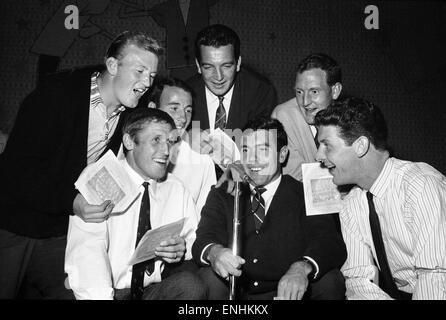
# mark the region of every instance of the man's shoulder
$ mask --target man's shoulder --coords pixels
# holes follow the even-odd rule
[[[242,83],[245,84],[250,84],[254,86],[261,87],[272,87],[271,83],[267,78],[256,71],[250,68],[242,67],[240,71],[237,76],[236,84],[237,84],[237,80]]]
[[[297,180],[293,177],[287,174],[283,174],[282,177],[281,183],[279,184],[279,188],[284,190],[295,195],[303,195],[304,190],[303,189],[303,184],[302,182]]]
[[[298,111],[298,106],[295,98],[293,98],[289,100],[278,105],[274,108],[273,113],[278,116],[285,115],[287,115],[291,113],[296,113],[294,112]]]
[[[76,81],[82,79],[86,79],[91,78],[91,75],[95,72],[102,71],[104,67],[100,65],[94,65],[94,66],[72,67],[74,68],[65,69],[46,75],[43,80],[43,83],[60,84],[66,81],[72,81],[72,80]]]

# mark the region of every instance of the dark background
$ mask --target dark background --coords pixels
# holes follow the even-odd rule
[[[279,102],[283,102],[293,97],[296,63],[311,52],[324,52],[335,58],[343,69],[343,85],[346,93],[366,98],[381,107],[388,121],[391,144],[399,158],[415,161],[427,162],[446,174],[446,113],[445,109],[446,75],[446,4],[441,1],[382,1],[340,0],[336,1],[308,0],[219,0],[209,5],[210,23],[224,23],[238,32],[242,42],[242,63],[255,69],[270,79],[278,92]],[[1,0],[0,5],[0,130],[6,133],[11,131],[20,102],[36,85],[38,53],[31,52],[34,43],[54,14],[62,5],[69,4],[83,5],[89,1],[73,0]],[[72,44],[61,57],[59,68],[101,63],[107,45],[113,37],[123,30],[145,30],[165,44],[166,30],[158,25],[152,17],[146,16],[122,18],[123,7],[140,7],[146,11],[165,0],[111,0],[102,12],[93,14],[89,18],[94,28],[74,36]],[[365,7],[372,4],[379,8],[379,30],[368,30],[364,27]],[[166,62],[164,58],[159,68],[166,73]]]

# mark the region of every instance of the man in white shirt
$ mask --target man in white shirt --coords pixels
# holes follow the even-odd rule
[[[128,116],[123,128],[123,141],[126,157],[121,160],[123,168],[127,171],[132,181],[139,186],[142,194],[124,214],[112,215],[107,221],[95,224],[85,222],[77,216],[70,217],[66,251],[65,270],[68,275],[68,282],[77,299],[139,299],[206,299],[206,291],[202,283],[193,273],[186,271],[171,272],[168,277],[164,277],[163,272],[166,263],[182,265],[182,261],[191,259],[191,249],[198,221],[198,215],[193,200],[188,192],[178,180],[169,175],[165,178],[171,146],[178,140],[174,122],[166,113],[156,109],[138,108]],[[170,238],[160,243],[155,252],[154,265],[149,262],[144,266],[141,278],[140,295],[134,295],[135,288],[134,279],[136,265],[132,267],[128,263],[141,236],[140,221],[144,217],[141,210],[144,194],[149,201],[149,219],[151,228],[156,228],[183,218],[187,218],[180,237]]]
[[[387,142],[387,126],[381,111],[370,102],[356,98],[349,98],[333,103],[326,109],[316,114],[315,123],[318,129],[318,139],[320,144],[316,157],[331,172],[335,185],[353,184],[357,185],[345,198],[340,214],[342,232],[349,256],[342,269],[346,281],[347,299],[433,299],[446,300],[446,177],[426,163],[405,161],[390,157]]]
[[[342,91],[341,76],[341,68],[335,60],[327,55],[323,54],[311,54],[298,63],[295,86],[295,98],[292,99],[279,105],[273,110],[272,117],[278,119],[284,126],[289,139],[289,149],[290,153],[289,158],[284,168],[284,174],[288,174],[292,176],[297,180],[302,181],[302,164],[314,162],[317,149],[315,142],[316,132],[314,125],[314,118],[317,112],[326,108],[332,101],[337,99]]]
[[[193,94],[191,89],[184,81],[177,79],[157,76],[149,92],[149,107],[158,108],[171,116],[182,139],[180,143],[175,145],[171,153],[170,162],[168,170],[181,181],[191,194],[196,204],[199,214],[203,207],[212,185],[216,184],[216,176],[213,162],[210,156],[206,154],[201,154],[193,150],[189,144],[190,138],[186,130],[190,123],[192,118],[193,108]]]

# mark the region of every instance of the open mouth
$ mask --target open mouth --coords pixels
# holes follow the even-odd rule
[[[254,173],[257,173],[262,170],[268,165],[265,164],[263,165],[258,165],[248,166],[249,170]]]
[[[167,163],[167,157],[166,159],[164,158],[156,158],[152,160],[155,160],[153,161],[162,166],[165,166]]]
[[[139,88],[137,89],[133,89],[134,92],[137,97],[141,97],[147,90],[147,88]]]

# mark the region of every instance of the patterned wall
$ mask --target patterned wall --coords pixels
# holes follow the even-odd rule
[[[281,102],[292,97],[296,63],[310,52],[325,52],[333,56],[342,65],[344,89],[347,93],[364,97],[378,104],[384,111],[390,128],[391,142],[398,156],[411,160],[428,162],[446,174],[446,155],[445,132],[446,114],[443,96],[446,89],[445,75],[446,69],[446,5],[439,1],[372,1],[379,9],[379,30],[366,30],[364,26],[364,8],[371,2],[359,0],[324,1],[320,0],[218,0],[209,7],[211,23],[224,23],[235,29],[241,37],[243,63],[252,67],[269,78],[276,87]],[[33,88],[36,81],[37,55],[29,51],[32,45],[54,13],[67,1],[61,0],[2,0],[0,4],[1,29],[0,34],[0,56],[2,77],[0,77],[0,129],[7,133],[11,130],[19,103]],[[78,36],[62,59],[60,68],[100,62],[109,39],[124,29],[149,30],[155,38],[165,40],[165,31],[150,17],[124,18],[122,13],[125,7],[138,7],[148,9],[166,0],[111,0],[102,13],[90,17],[90,21],[103,32],[85,39]],[[69,3],[82,5],[87,0],[74,0]],[[162,60],[161,71],[167,70]]]

